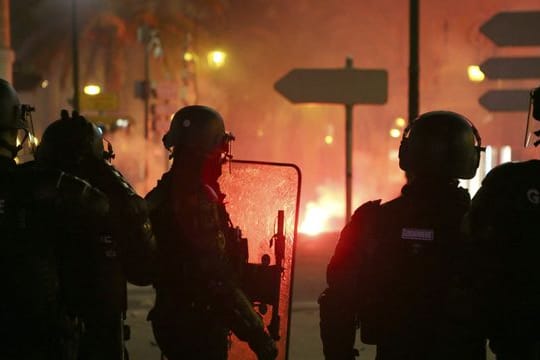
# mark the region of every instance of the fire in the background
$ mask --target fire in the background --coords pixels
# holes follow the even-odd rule
[[[324,232],[335,231],[342,227],[344,215],[344,190],[340,187],[336,185],[325,185],[317,188],[318,200],[308,202],[304,210],[304,214],[299,228],[299,232],[307,235],[314,236]]]

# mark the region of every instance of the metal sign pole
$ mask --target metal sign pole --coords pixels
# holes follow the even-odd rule
[[[72,55],[73,87],[73,109],[79,112],[80,108],[80,97],[79,70],[79,60],[78,37],[77,0],[72,0],[72,51]]]
[[[346,223],[350,220],[352,211],[352,179],[353,175],[352,162],[353,136],[353,104],[345,104],[346,124],[345,130],[346,138],[346,146],[345,150],[346,162],[346,169],[345,173],[346,179],[346,208],[345,219]],[[348,70],[353,68],[353,60],[351,57],[347,57],[345,66]]]
[[[419,114],[419,0],[410,0],[410,19],[409,46],[410,44],[409,53],[409,93],[408,116],[408,123],[412,122]]]

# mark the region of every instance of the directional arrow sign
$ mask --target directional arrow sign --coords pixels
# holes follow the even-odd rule
[[[540,11],[530,11],[526,12],[502,12],[495,15],[480,28],[481,32],[499,46],[529,46],[540,45],[540,33],[539,29],[540,19]]]
[[[479,99],[479,103],[485,108],[490,111],[508,112],[521,111],[527,111],[529,106],[530,90],[515,89],[513,90],[492,90],[487,92]]]
[[[332,103],[353,105],[354,104],[384,104],[387,100],[388,75],[386,70],[374,69],[365,70],[350,68],[337,68],[335,69],[293,69],[275,83],[274,88],[285,97],[293,103],[301,103],[305,102],[316,103]]]
[[[480,68],[488,79],[517,79],[536,78],[540,78],[540,57],[501,57],[499,58],[490,58],[480,65]]]

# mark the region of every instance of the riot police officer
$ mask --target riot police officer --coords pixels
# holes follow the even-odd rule
[[[320,330],[326,359],[353,359],[357,353],[354,348],[355,332],[359,322],[362,342],[377,345],[377,360],[440,359],[485,359],[485,347],[481,336],[472,331],[475,323],[466,286],[467,264],[459,261],[464,257],[466,241],[461,231],[462,218],[471,205],[468,192],[458,186],[458,179],[471,179],[475,174],[479,163],[480,137],[472,123],[462,115],[447,111],[435,111],[422,114],[405,130],[399,152],[399,167],[408,173],[408,181],[399,197],[383,204],[378,201],[369,202],[358,208],[342,232],[334,254],[327,268],[328,287],[320,297]]]
[[[472,235],[477,247],[476,258],[479,263],[477,289],[483,298],[483,311],[487,328],[486,334],[491,348],[498,360],[540,360],[540,272],[538,268],[538,255],[540,251],[537,226],[540,213],[540,160],[530,160],[525,162],[504,164],[496,167],[485,178],[480,189],[474,197],[469,218]]]
[[[85,230],[75,230],[73,236],[80,240],[64,250],[73,260],[71,266],[77,270],[72,273],[69,291],[69,309],[82,319],[84,330],[81,335],[79,356],[79,360],[112,360],[123,359],[125,355],[124,340],[128,338],[127,328],[124,323],[127,304],[126,291],[126,281],[138,285],[149,285],[153,278],[155,246],[145,202],[114,167],[109,162],[114,156],[110,145],[108,150],[104,150],[102,130],[75,112],[70,117],[67,111],[63,110],[60,119],[49,125],[45,131],[36,153],[36,161],[43,166],[69,172],[87,181],[106,194],[110,202],[110,211],[105,219],[91,231]]]
[[[540,218],[540,160],[530,160],[525,162],[508,163],[497,166],[484,179],[481,187],[473,199],[472,206],[468,219],[470,230],[476,246],[475,256],[479,264],[477,271],[477,292],[482,296],[487,335],[491,349],[499,360],[540,360],[540,272],[538,268],[538,257],[540,246],[537,225]],[[540,121],[540,87],[531,93],[534,106],[532,114],[535,119]]]
[[[15,91],[7,81],[0,79],[0,229],[1,233],[0,272],[2,276],[2,294],[0,305],[0,358],[8,360],[22,359],[33,360],[74,359],[71,344],[77,322],[65,308],[65,277],[72,270],[67,265],[62,249],[74,239],[69,236],[70,230],[80,225],[79,219],[87,218],[99,220],[109,211],[108,200],[103,194],[85,182],[63,172],[26,164],[16,166],[14,159],[29,136],[30,128],[28,113],[32,108],[21,104]],[[86,221],[86,229],[96,226],[95,222]],[[18,134],[22,140],[17,144]]]
[[[169,130],[163,138],[164,146],[172,151],[173,162],[170,171],[164,174],[156,187],[147,196],[158,249],[158,275],[154,285],[156,289],[156,303],[149,316],[157,342],[165,356],[170,360],[189,359],[227,359],[228,337],[231,330],[239,339],[247,342],[259,359],[275,359],[277,352],[274,343],[265,330],[262,321],[239,286],[239,282],[227,252],[225,195],[221,193],[218,182],[224,160],[228,155],[229,146],[232,136],[226,133],[223,120],[219,113],[209,107],[196,105],[182,108],[174,116]]]

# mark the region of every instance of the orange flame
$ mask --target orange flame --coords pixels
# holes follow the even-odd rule
[[[335,187],[323,186],[316,189],[319,193],[319,198],[315,201],[311,201],[306,204],[305,214],[299,228],[299,232],[311,236],[315,236],[321,233],[338,230],[336,219],[343,219],[344,213],[343,192],[335,189]]]

